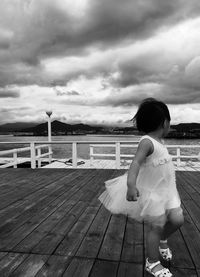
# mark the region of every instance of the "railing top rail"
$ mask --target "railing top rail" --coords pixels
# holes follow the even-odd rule
[[[52,142],[46,141],[22,141],[4,142],[0,142],[0,144],[28,144],[32,143],[39,144],[44,144],[44,147],[46,147],[46,145],[57,144],[70,144],[74,143],[81,144],[114,144],[112,143],[129,144],[138,143],[139,141],[140,140],[135,140],[131,141],[123,140],[115,141],[117,140],[107,141],[82,141],[76,140],[78,141],[73,141],[69,140],[71,141],[50,141]],[[200,147],[200,144],[191,145],[187,144],[182,144],[184,145],[179,144],[173,145],[175,144],[165,144],[166,147],[182,147],[180,148],[189,147]]]
[[[26,147],[22,148],[12,149],[0,151],[0,156],[3,155],[7,154],[18,153],[25,152],[30,150],[30,147]]]
[[[27,152],[25,151],[30,151],[30,145],[29,147],[17,148],[5,150],[0,151],[0,156],[2,156],[6,154],[18,153]],[[48,145],[38,145],[40,146],[36,146],[35,149],[39,149],[48,147]]]
[[[46,141],[22,141],[4,142],[0,142],[0,144],[26,144],[30,145],[30,143],[34,143],[36,147],[36,148],[47,147],[48,145],[59,144],[74,144],[72,143],[81,144],[88,144],[92,146],[102,145],[103,147],[103,144],[108,145],[112,145],[118,143],[120,143],[122,147],[124,143],[125,144],[133,145],[133,147],[136,147],[139,140],[138,141],[134,140],[132,141],[122,140],[118,141],[114,140],[110,141],[80,141],[76,140],[78,141],[50,141],[52,142]],[[200,144],[190,145],[186,144],[182,145],[176,145],[166,144],[168,145],[164,145],[168,148],[200,148]],[[42,144],[43,145],[38,145],[38,144]],[[23,149],[25,148],[20,148]],[[8,149],[7,151],[9,151]]]
[[[25,141],[21,141],[5,142],[0,142],[0,144],[28,144],[32,143],[39,144],[49,144],[47,145],[54,144],[70,144],[74,143],[81,144],[111,144],[119,142],[120,143],[137,143],[140,141],[125,141],[127,140],[121,141],[82,141],[76,140],[78,141],[50,141],[52,142],[46,141],[28,141],[30,142]]]
[[[35,147],[37,149],[44,148],[48,147],[48,145],[39,145]]]
[[[195,145],[164,145],[168,148],[200,148],[200,143],[199,145],[197,144]]]

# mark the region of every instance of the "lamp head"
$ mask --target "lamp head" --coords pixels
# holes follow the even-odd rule
[[[46,114],[50,117],[52,115],[52,111],[46,111]]]

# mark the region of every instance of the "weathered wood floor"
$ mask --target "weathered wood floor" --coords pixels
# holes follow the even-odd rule
[[[143,271],[143,267],[145,256],[145,246],[144,239],[147,227],[121,215],[112,215],[102,207],[97,198],[104,189],[103,181],[123,174],[125,170],[103,169],[38,169],[34,170],[28,169],[0,169],[0,276],[24,276],[28,277],[33,276],[39,277],[43,276],[52,277],[62,276],[69,277],[117,277],[145,277],[149,275]],[[170,238],[169,242],[174,252],[174,260],[169,266],[176,277],[200,277],[200,172],[176,172],[178,186],[183,204],[185,219],[184,226]]]

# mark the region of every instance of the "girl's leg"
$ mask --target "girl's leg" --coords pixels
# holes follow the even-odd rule
[[[159,245],[161,237],[162,232],[162,228],[158,226],[155,226],[151,225],[150,227],[149,225],[149,230],[148,230],[146,243],[147,245],[147,254],[148,260],[151,264],[152,263],[159,261]],[[155,274],[155,272],[160,270],[164,268],[163,267],[161,264],[159,264],[152,269],[152,270]]]
[[[182,210],[179,206],[179,208],[172,209],[168,211],[168,219],[165,225],[164,226],[163,230],[161,234],[161,240],[165,240],[171,235],[178,229],[183,225],[184,221],[183,212],[182,214]],[[167,244],[163,243],[160,244],[161,248],[167,248]]]
[[[150,263],[155,262],[159,260],[159,250],[158,252],[161,237],[162,233],[162,228],[158,226],[155,226],[151,225],[150,227],[149,225],[149,230],[147,234],[147,241],[146,239],[147,247],[147,256],[149,260]]]

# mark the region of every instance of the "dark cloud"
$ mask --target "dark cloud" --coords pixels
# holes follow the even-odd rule
[[[113,95],[106,98],[101,102],[101,105],[116,107],[120,106],[129,107],[137,105],[144,99],[146,98],[153,97],[164,102],[168,104],[179,104],[200,103],[200,96],[199,91],[189,90],[186,88],[165,86],[157,90],[155,90],[155,88],[153,84],[151,89],[151,83],[148,90],[147,88],[147,91],[141,91],[141,88],[131,90],[127,93],[122,92],[117,94],[118,95],[113,94]]]
[[[0,113],[14,113],[22,111],[26,111],[30,109],[30,105],[29,107],[6,107],[0,108]]]
[[[0,38],[0,46],[6,51],[0,56],[0,60],[6,60],[8,71],[3,70],[0,81],[0,85],[13,84],[28,84],[49,85],[52,83],[57,84],[66,81],[67,76],[50,78],[44,72],[40,64],[43,59],[54,57],[87,55],[90,48],[107,49],[113,46],[122,45],[130,40],[133,42],[139,40],[145,39],[155,33],[164,26],[168,26],[190,17],[198,15],[200,11],[200,2],[196,0],[187,1],[183,0],[176,1],[156,0],[143,1],[139,0],[108,0],[90,0],[85,14],[79,17],[70,13],[70,8],[65,10],[59,7],[59,2],[42,1],[20,2],[14,0],[13,4],[4,1],[0,4],[1,12],[9,15],[2,19],[2,28],[5,27],[11,32],[4,32]],[[132,82],[132,79],[126,75],[121,81],[123,86]],[[80,74],[92,74],[80,70],[67,78],[72,78]],[[104,73],[102,68],[97,67],[93,74],[97,73]],[[23,68],[16,67],[13,71],[12,69],[13,64],[19,65],[24,64]],[[13,18],[12,22],[8,22],[9,16]],[[133,81],[137,83],[137,75]]]
[[[64,9],[59,5],[62,1],[13,1],[13,5],[4,0],[0,4],[1,15],[0,20],[0,88],[0,98],[16,98],[20,96],[19,91],[5,88],[15,84],[20,86],[33,85],[54,87],[57,96],[70,96],[65,99],[61,97],[55,100],[56,104],[96,107],[100,106],[123,107],[131,107],[137,105],[146,97],[155,97],[169,104],[200,103],[199,89],[200,90],[198,59],[193,59],[195,55],[186,61],[182,56],[176,65],[176,52],[164,51],[162,47],[134,53],[134,44],[140,44],[148,38],[153,37],[177,23],[200,15],[200,0],[180,0],[176,1],[156,0],[143,1],[139,0],[90,0],[85,13],[79,16],[70,12],[70,5]],[[102,80],[102,93],[110,91],[110,95],[101,100],[87,97],[76,90],[65,90],[68,82],[81,76],[90,78],[101,76]],[[62,66],[51,64],[56,67],[52,71],[45,67],[45,62],[60,58]],[[68,65],[67,58],[75,59],[74,63]],[[103,56],[99,57],[90,58],[96,52]],[[129,53],[125,54],[126,46],[130,46]],[[114,53],[110,58],[108,52]],[[51,98],[45,102],[53,102]],[[66,58],[66,64],[62,62]]]
[[[0,98],[9,98],[7,97],[12,98],[16,98],[20,97],[20,94],[18,90],[5,89],[1,88],[0,91]]]
[[[5,41],[1,41],[0,39],[0,48],[1,52],[3,50],[8,50],[9,46],[9,42]]]
[[[105,48],[112,45],[123,43],[124,40],[131,39],[132,41],[147,38],[164,26],[171,25],[188,17],[194,16],[198,14],[200,10],[200,4],[197,0],[193,0],[189,2],[185,0],[174,1],[156,0],[143,1],[139,0],[134,1],[130,0],[122,1],[124,0],[90,0],[87,9],[86,14],[80,18],[76,17],[57,7],[55,2],[54,4],[45,2],[37,6],[31,17],[29,15],[28,26],[24,30],[22,41],[19,42],[23,48],[23,54],[21,58],[31,64],[38,63],[41,57],[60,56],[65,55],[82,55],[87,53],[87,47],[96,46],[101,48]],[[28,44],[29,48],[25,48]],[[81,19],[81,25],[79,22]]]

